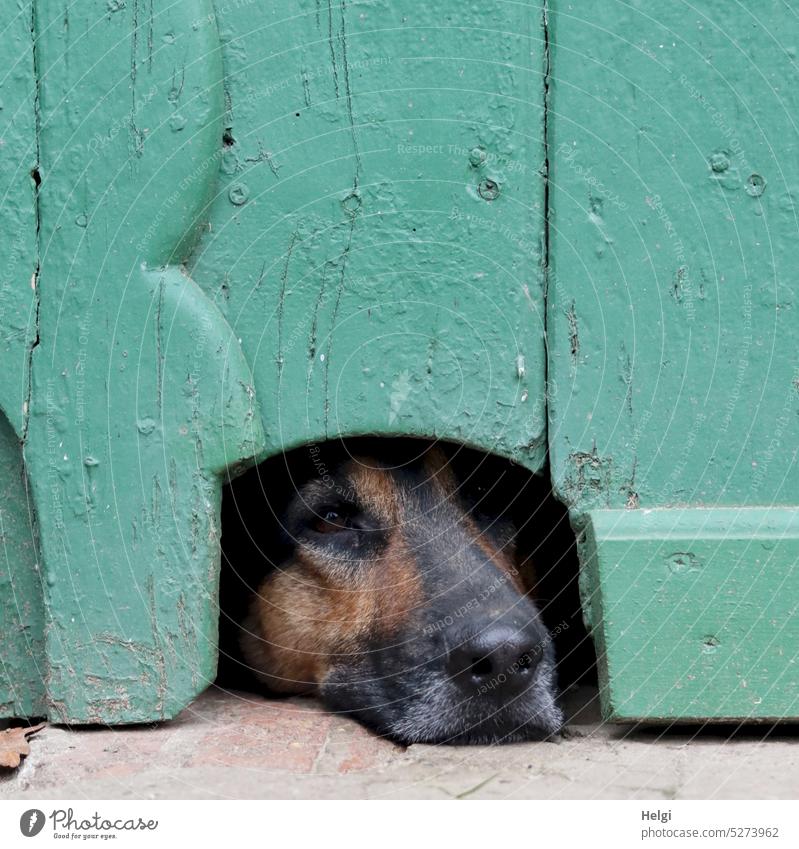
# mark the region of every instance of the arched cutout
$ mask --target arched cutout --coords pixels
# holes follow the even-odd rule
[[[247,471],[224,487],[222,509],[222,563],[220,597],[220,657],[217,684],[225,688],[252,690],[259,688],[238,646],[249,600],[269,571],[279,568],[292,546],[281,523],[286,502],[303,482],[315,478],[332,480],[332,466],[346,454],[378,456],[398,465],[430,449],[434,442],[409,438],[362,437],[305,446],[274,457]],[[552,493],[547,470],[538,475],[509,460],[451,443],[436,443],[444,448],[461,487],[481,487],[485,493],[482,503],[486,511],[498,511],[511,516],[517,528],[518,561],[535,565],[535,586],[531,588],[555,647],[561,691],[575,684],[594,684],[596,679],[594,648],[585,631],[578,589],[578,561],[574,534],[570,526],[567,509]]]

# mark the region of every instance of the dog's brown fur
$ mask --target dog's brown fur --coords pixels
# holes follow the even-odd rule
[[[462,676],[452,672],[452,646],[464,641],[481,654],[480,634],[496,626],[533,650],[545,635],[529,589],[535,582],[530,562],[517,563],[514,527],[502,517],[479,516],[461,493],[462,482],[453,472],[449,455],[438,448],[428,448],[406,471],[376,455],[351,455],[336,463],[334,484],[318,475],[301,481],[285,513],[285,530],[290,538],[289,552],[259,583],[246,619],[241,643],[244,657],[258,679],[275,693],[319,694],[335,707],[342,706],[396,739],[494,739],[496,735],[489,727],[496,712],[508,712],[500,700],[494,713],[478,714],[469,690],[464,698]],[[549,646],[540,673],[541,687],[528,716],[514,710],[512,722],[533,732],[551,733],[560,722],[552,691],[552,652]],[[456,708],[465,697],[462,720],[482,729],[470,737],[467,731],[439,729],[440,705],[423,704],[421,693],[439,695],[448,687],[443,707]],[[351,505],[361,525],[353,527],[326,505],[340,499]],[[454,629],[440,625],[458,618],[461,607],[471,612]],[[511,728],[506,738],[526,739]],[[402,701],[417,705],[402,714]],[[430,728],[414,737],[417,726]],[[535,726],[535,715],[546,718]],[[516,659],[528,649],[518,648]]]
[[[245,628],[244,651],[256,674],[275,691],[289,693],[311,693],[325,678],[336,657],[359,650],[361,640],[376,633],[386,637],[397,631],[417,607],[425,600],[417,567],[399,530],[412,518],[406,515],[402,494],[389,472],[378,467],[374,458],[354,457],[348,468],[349,485],[366,507],[378,515],[391,536],[385,553],[370,562],[361,563],[357,574],[345,573],[313,551],[299,547],[293,559],[283,565],[261,583]],[[515,547],[510,539],[499,546],[486,536],[466,512],[460,518],[480,550],[525,594],[534,583],[534,573],[528,561],[525,565],[525,577],[515,561]],[[426,470],[442,501],[456,499],[458,484],[442,450],[432,450],[425,459]]]

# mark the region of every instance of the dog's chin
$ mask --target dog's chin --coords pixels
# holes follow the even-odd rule
[[[423,743],[441,745],[496,745],[526,742],[555,741],[560,733],[562,723],[541,722],[538,718],[525,718],[512,711],[503,711],[482,719],[465,718],[444,723],[432,722],[426,727],[411,730],[401,728],[399,736],[386,735],[402,744]]]
[[[446,676],[427,673],[423,676],[397,676],[398,680],[386,679],[346,680],[346,675],[335,676],[323,685],[321,695],[329,708],[358,720],[379,734],[401,745],[420,743],[462,745],[492,745],[557,739],[563,727],[563,715],[555,700],[553,674],[549,667],[543,663],[530,687],[503,703],[476,690],[473,695],[465,694]]]
[[[408,715],[384,726],[383,733],[392,739],[405,745],[416,743],[459,745],[491,745],[550,740],[557,739],[563,726],[563,713],[553,704],[545,709],[532,697],[521,695],[510,705],[499,708],[493,705],[481,703],[483,697],[477,696],[467,703],[454,701],[449,709],[443,710],[431,705],[425,699],[417,710],[408,711]]]

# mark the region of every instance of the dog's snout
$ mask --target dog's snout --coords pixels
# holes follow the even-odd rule
[[[518,630],[506,625],[492,625],[480,632],[460,634],[455,638],[447,657],[447,671],[451,677],[463,686],[488,686],[506,689],[526,687],[544,654],[544,640],[541,634],[527,629]]]
[[[253,498],[247,526],[241,528],[242,549],[230,573],[249,576],[249,560],[258,589],[241,624],[244,659],[270,691],[320,695],[329,708],[355,717],[379,733],[401,743],[489,743],[543,739],[559,730],[563,718],[557,705],[554,647],[533,593],[537,582],[526,535],[515,524],[524,518],[517,506],[536,496],[536,485],[528,490],[522,470],[457,447],[426,446],[418,440],[355,440],[296,450],[297,466],[287,455],[270,462],[268,477],[276,498],[263,507],[265,473],[230,484],[237,497],[226,502],[237,518],[245,498]],[[236,580],[229,591],[236,593],[243,582]]]

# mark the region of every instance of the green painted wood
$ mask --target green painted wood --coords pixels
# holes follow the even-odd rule
[[[556,488],[571,509],[576,527],[596,540],[583,548],[585,562],[600,562],[584,576],[585,599],[593,615],[596,640],[609,651],[601,680],[606,714],[614,718],[797,717],[797,669],[792,648],[799,640],[799,620],[791,614],[796,599],[794,517],[799,505],[799,360],[797,356],[797,192],[799,188],[799,92],[786,81],[795,77],[799,22],[788,6],[771,0],[749,7],[707,0],[696,4],[549,4],[553,75],[550,82],[550,271],[548,309],[550,454]],[[786,507],[772,551],[748,536],[757,524],[734,511],[717,512],[708,527],[702,524],[706,509],[772,507]],[[675,536],[708,567],[668,579],[663,561]],[[658,527],[640,539],[641,508],[675,508],[673,515],[658,511]],[[729,624],[714,654],[701,650],[702,636],[715,634],[729,613]],[[742,679],[752,683],[753,693],[740,692]],[[727,522],[726,543],[714,537]]]
[[[31,3],[5,0],[0,4],[3,32],[0,42],[0,169],[0,361],[0,490],[0,716],[43,714],[43,605],[32,521],[33,509],[22,464],[21,440],[25,426],[29,386],[29,355],[36,336],[35,289],[38,262],[34,179],[31,173],[37,164],[36,133],[36,98]]]
[[[54,719],[73,722],[141,721],[172,716],[211,680],[215,674],[221,483],[228,467],[263,450],[263,431],[255,406],[252,375],[229,324],[181,267],[204,224],[203,210],[213,190],[222,136],[223,97],[221,57],[215,28],[192,28],[193,21],[210,13],[210,3],[190,2],[158,8],[139,3],[70,8],[45,0],[36,9],[36,47],[39,78],[39,209],[38,344],[33,348],[30,418],[23,447],[38,517],[45,593],[46,713]]]
[[[44,689],[44,611],[36,532],[33,521],[33,508],[22,460],[22,452],[19,440],[6,418],[0,414],[0,624],[0,684],[0,716],[39,716],[45,714]]]
[[[799,511],[792,508],[694,508],[676,509],[591,511],[586,529],[585,553],[586,597],[600,645],[604,701],[608,718],[625,720],[776,720],[799,715],[799,649],[793,624],[799,611]]]
[[[453,438],[516,458],[535,470],[545,457],[543,302],[541,264],[544,229],[544,42],[540,4],[495,0],[468,7],[450,0],[433,4],[302,0],[291,4],[229,4],[219,16],[228,103],[225,151],[209,226],[189,263],[192,275],[219,306],[240,338],[254,374],[270,451],[347,433],[413,434]]]
[[[215,10],[210,1],[62,5],[38,0],[27,30],[34,123],[23,132],[42,180],[25,231],[38,235],[38,275],[25,303],[32,321],[15,345],[31,373],[15,372],[29,406],[27,423],[10,390],[0,400],[22,440],[39,536],[45,634],[41,668],[45,714],[60,721],[118,723],[171,717],[213,678],[215,668],[221,479],[242,464],[308,440],[353,433],[408,433],[458,438],[540,468],[545,458],[543,258],[545,45],[541,5],[494,1],[469,11],[450,1],[425,10],[410,2],[228,4]],[[15,685],[3,673],[0,704]],[[19,630],[2,622],[3,643]]]
[[[32,3],[18,0],[3,0],[0,4],[3,26],[0,50],[0,148],[0,232],[2,236],[2,262],[0,266],[0,361],[4,366],[0,371],[0,407],[18,436],[23,432],[29,381],[28,367],[29,351],[36,337],[34,291],[38,260],[35,204],[36,194],[32,173],[37,163],[36,107],[37,89],[35,82],[32,27],[33,19]]]
[[[215,674],[220,482],[232,468],[304,442],[355,433],[412,434],[458,439],[540,469],[549,448],[556,487],[581,534],[584,602],[601,654],[604,709],[613,719],[795,717],[793,582],[799,394],[795,310],[797,146],[793,45],[797,24],[776,1],[749,11],[713,0],[652,10],[616,3],[582,8],[551,2],[546,34],[541,4],[495,1],[465,9],[449,0],[426,9],[408,1],[211,5],[210,0],[69,7],[42,0],[34,7],[8,1],[1,122],[14,154],[0,148],[5,245],[0,322],[2,432],[4,527],[24,554],[0,584],[1,638],[15,669],[29,656],[38,672],[27,695],[19,697],[7,662],[0,685],[3,712],[43,712],[62,721],[137,722],[175,715]],[[673,581],[662,564],[676,552],[702,562],[689,595],[675,560]],[[700,669],[720,686],[695,684],[699,632]],[[757,522],[769,524],[768,551],[758,543]],[[30,592],[30,609],[14,604]]]

